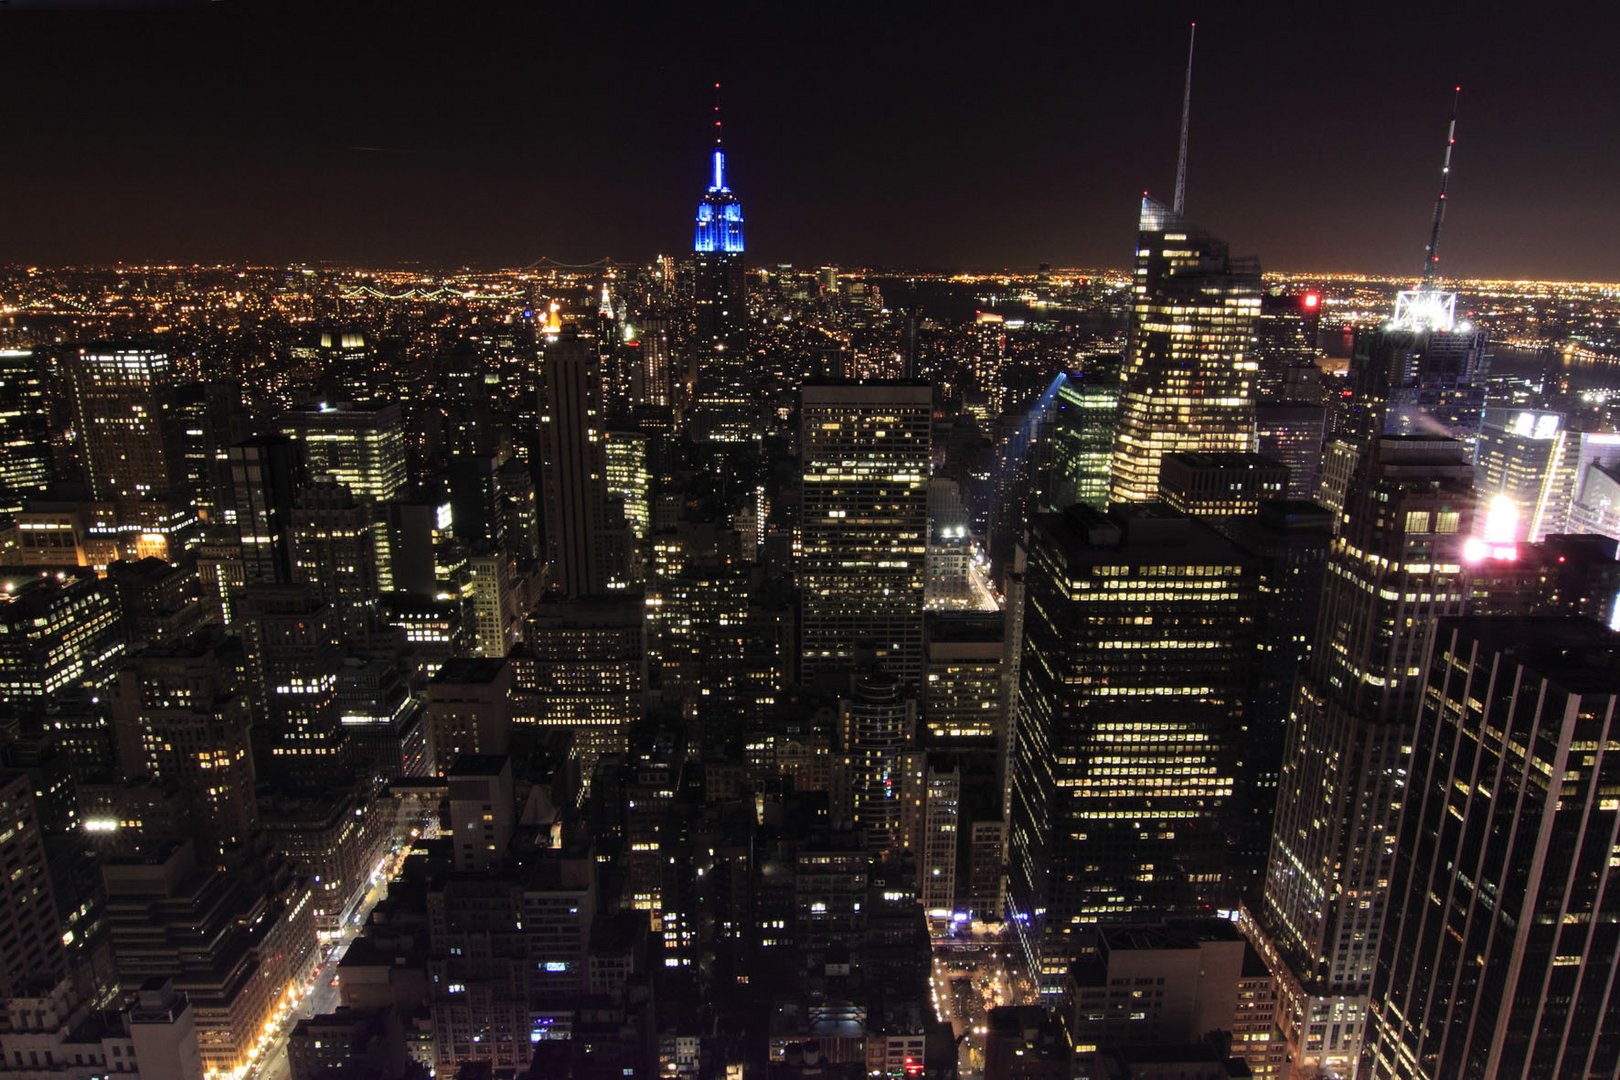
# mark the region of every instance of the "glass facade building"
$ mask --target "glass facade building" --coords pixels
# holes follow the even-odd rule
[[[1111,501],[1148,502],[1158,498],[1159,463],[1165,454],[1180,451],[1249,452],[1255,448],[1255,326],[1261,303],[1260,267],[1255,260],[1231,258],[1226,245],[1152,200],[1144,197],[1139,228],[1128,348],[1122,379],[1119,416],[1111,464]]]

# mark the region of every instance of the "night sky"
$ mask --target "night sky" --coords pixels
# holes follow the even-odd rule
[[[45,0],[0,0],[0,58],[8,99],[0,142],[0,262],[325,260],[489,266],[643,258],[690,247],[692,212],[705,183],[713,81],[722,80],[732,185],[744,201],[752,260],[950,268],[1127,265],[1138,197],[1172,193],[1188,17],[1199,19],[1188,193],[1188,215],[1273,269],[1419,272],[1453,84],[1464,86],[1442,271],[1458,275],[1620,279],[1620,74],[1614,55],[1620,16],[1612,4],[1513,6],[1514,17],[1484,13],[1481,5],[1228,5],[1065,5],[755,4],[731,15],[728,5],[400,3],[297,5],[234,2],[135,12],[34,13]]]

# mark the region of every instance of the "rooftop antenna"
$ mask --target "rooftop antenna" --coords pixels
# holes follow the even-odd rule
[[[725,158],[722,142],[721,95],[721,83],[717,81],[713,84],[715,94],[713,111],[714,147],[712,155],[713,173],[713,186],[711,190],[722,191],[726,189],[724,176]]]
[[[1435,205],[1431,234],[1428,243],[1421,285],[1424,290],[1432,289],[1438,276],[1438,246],[1445,213],[1451,159],[1454,145],[1458,101],[1460,97],[1460,85],[1454,88],[1453,108],[1448,128],[1447,140],[1443,160],[1441,184]]]
[[[1190,98],[1193,56],[1196,30],[1196,22],[1192,22],[1190,30],[1187,68],[1184,89],[1183,110],[1173,210],[1178,217],[1182,215],[1184,207],[1184,201],[1190,115]]]

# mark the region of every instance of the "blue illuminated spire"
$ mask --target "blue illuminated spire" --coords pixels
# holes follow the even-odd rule
[[[725,175],[726,156],[722,144],[722,132],[718,95],[720,84],[715,83],[716,101],[714,112],[715,145],[712,154],[712,170],[711,183],[697,210],[694,251],[700,253],[710,252],[739,253],[744,252],[743,220],[741,204],[726,184]]]

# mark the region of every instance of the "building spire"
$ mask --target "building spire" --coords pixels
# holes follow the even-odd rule
[[[1421,286],[1425,290],[1433,288],[1438,275],[1438,246],[1445,213],[1451,160],[1454,144],[1458,102],[1460,98],[1460,85],[1454,88],[1454,99],[1443,160],[1441,183],[1435,206],[1431,232],[1427,248]]]
[[[722,146],[722,138],[723,132],[721,110],[721,92],[722,84],[717,81],[714,85],[713,125],[714,131],[714,143],[717,148]]]
[[[1188,58],[1184,88],[1183,109],[1176,181],[1174,194],[1173,211],[1178,217],[1183,215],[1190,115],[1190,100],[1193,58],[1193,50],[1195,42],[1196,21],[1190,26]]]

